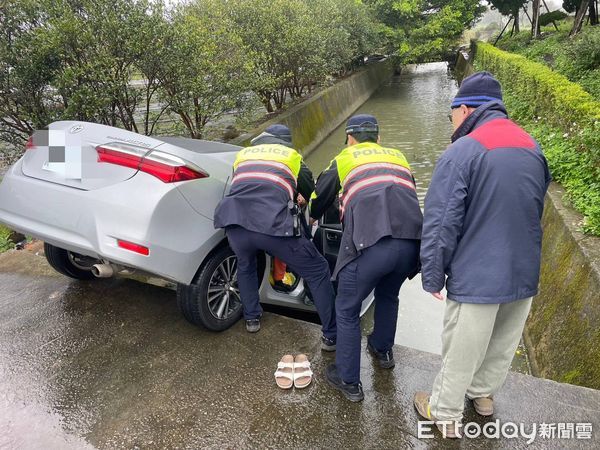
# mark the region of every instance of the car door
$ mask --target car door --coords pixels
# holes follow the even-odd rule
[[[315,232],[313,241],[321,254],[325,257],[329,264],[330,270],[333,273],[339,253],[343,230],[340,220],[338,203],[336,202],[326,212],[319,222],[317,229]],[[362,304],[360,313],[361,317],[364,315],[374,301],[374,290],[367,297]],[[333,281],[334,287],[337,293],[337,281]]]
[[[321,254],[325,257],[328,262],[330,270],[333,274],[339,252],[343,230],[339,215],[339,209],[336,201],[334,205],[328,209],[321,219],[315,232],[313,241]]]

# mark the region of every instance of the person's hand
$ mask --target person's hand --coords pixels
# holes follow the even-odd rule
[[[315,219],[311,217],[309,221],[309,223],[311,227],[313,226],[316,221],[317,223],[317,219]]]
[[[297,198],[297,202],[298,206],[302,207],[306,205],[307,203],[305,198],[300,194],[298,194]]]
[[[435,298],[440,301],[444,301],[445,299],[444,295],[440,292],[434,292],[430,294]]]

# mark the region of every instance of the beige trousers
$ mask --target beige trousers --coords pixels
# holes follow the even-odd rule
[[[447,299],[444,317],[444,327],[442,335],[442,367],[434,382],[432,393],[430,400],[431,414],[439,420],[461,421],[463,412],[465,395],[469,398],[486,397],[495,394],[504,383],[520,339],[531,305],[532,297],[501,304],[484,304],[462,303]]]

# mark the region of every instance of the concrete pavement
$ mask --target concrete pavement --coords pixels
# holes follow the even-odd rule
[[[266,313],[261,331],[255,335],[245,333],[242,322],[222,333],[210,333],[188,324],[177,311],[174,292],[129,280],[72,281],[55,273],[35,250],[0,254],[0,448],[397,448],[525,448],[525,439],[443,441],[437,432],[434,439],[417,439],[417,418],[411,403],[415,390],[428,390],[440,364],[439,356],[400,346],[394,349],[398,366],[390,372],[373,368],[371,359],[363,353],[362,376],[366,399],[360,404],[349,403],[327,385],[322,375],[332,356],[319,351],[319,326]],[[496,398],[496,420],[522,422],[530,429],[532,423],[587,422],[593,425],[592,440],[538,439],[528,448],[599,448],[600,392],[511,373],[505,387]],[[282,391],[277,388],[272,377],[277,361],[286,352],[309,354],[316,375],[313,385],[303,391]],[[482,422],[469,407],[466,420]]]

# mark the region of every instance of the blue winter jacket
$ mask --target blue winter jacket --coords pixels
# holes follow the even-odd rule
[[[551,178],[545,157],[536,141],[508,118],[504,105],[498,101],[491,101],[477,108],[453,134],[452,143],[438,160],[425,200],[421,255],[423,289],[429,292],[439,292],[444,286],[445,278],[449,298],[458,302],[475,303],[504,303],[537,295],[540,266],[542,234],[541,221],[545,194]]]

